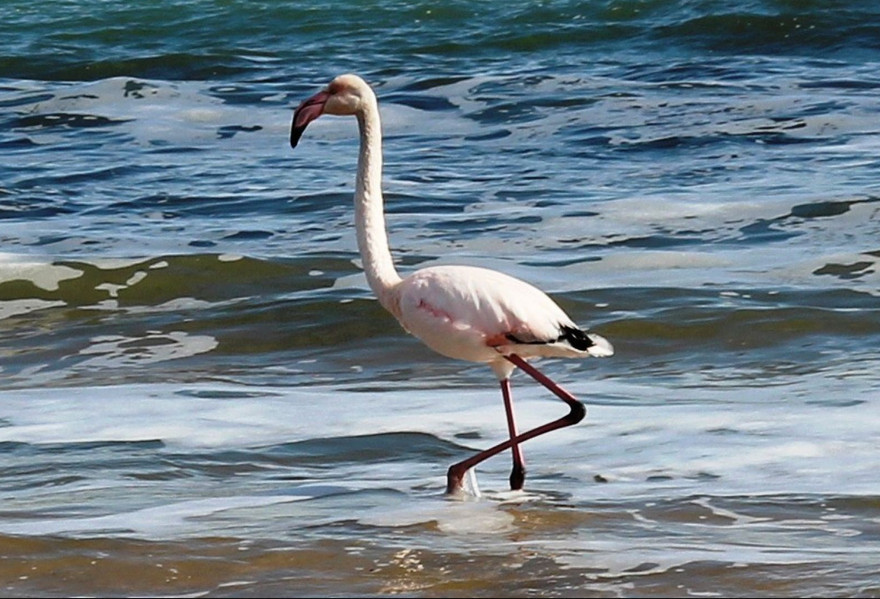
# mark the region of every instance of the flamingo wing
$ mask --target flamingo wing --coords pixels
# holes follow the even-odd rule
[[[499,354],[517,353],[524,356],[551,356],[608,355],[611,350],[610,344],[599,336],[582,331],[551,298],[535,287],[519,279],[488,269],[464,266],[439,266],[420,270],[400,282],[398,297],[399,319],[405,328],[437,352],[450,357],[480,362],[490,362],[498,359]]]

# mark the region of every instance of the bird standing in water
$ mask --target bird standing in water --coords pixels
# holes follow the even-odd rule
[[[308,124],[324,114],[354,116],[358,121],[360,140],[354,199],[356,235],[367,281],[383,307],[396,317],[404,328],[438,353],[453,358],[488,364],[499,379],[507,418],[509,439],[451,466],[447,476],[447,494],[461,493],[465,474],[479,463],[509,448],[514,461],[509,483],[512,490],[522,489],[525,478],[525,465],[520,445],[525,441],[550,431],[580,422],[586,412],[582,403],[527,362],[528,358],[553,357],[581,358],[613,355],[612,345],[603,337],[580,329],[551,298],[535,287],[521,280],[493,270],[478,267],[443,265],[420,269],[405,277],[399,275],[393,263],[386,232],[381,183],[382,173],[382,146],[380,117],[376,96],[368,84],[355,74],[339,75],[323,90],[303,102],[293,114],[290,143],[295,148]],[[510,375],[518,366],[567,404],[571,410],[565,416],[523,433],[517,432],[510,388]]]

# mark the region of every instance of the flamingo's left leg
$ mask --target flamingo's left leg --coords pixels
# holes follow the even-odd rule
[[[518,434],[514,414],[511,391],[510,380],[508,377],[500,381],[505,408],[511,446],[513,465],[509,481],[511,490],[522,490],[525,478],[525,467],[523,454],[519,443],[517,440]]]

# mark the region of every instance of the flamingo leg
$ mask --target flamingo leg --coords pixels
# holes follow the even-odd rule
[[[520,446],[516,439],[518,435],[514,414],[509,378],[501,380],[501,387],[505,408],[509,433],[509,437],[512,442],[511,448],[513,463],[510,479],[510,484],[511,490],[519,490],[523,487],[525,476],[525,470],[523,454]]]
[[[447,476],[447,494],[455,494],[463,488],[462,481],[468,470],[489,458],[509,448],[516,447],[521,443],[554,430],[575,424],[581,421],[587,413],[584,405],[565,390],[517,355],[512,354],[504,357],[524,371],[566,403],[570,409],[569,413],[560,418],[515,436],[490,448],[480,452],[469,458],[453,465],[449,468]]]

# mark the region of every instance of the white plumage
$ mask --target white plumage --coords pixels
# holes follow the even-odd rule
[[[493,270],[468,266],[437,266],[420,270],[405,278],[398,285],[396,291],[399,309],[398,319],[405,329],[423,341],[428,347],[448,357],[490,364],[501,379],[508,377],[514,366],[502,356],[515,353],[523,357],[584,357],[588,355],[609,355],[613,351],[607,341],[596,335],[592,335],[593,345],[585,349],[577,349],[564,336],[565,330],[578,328],[555,302],[540,290],[521,280]]]

